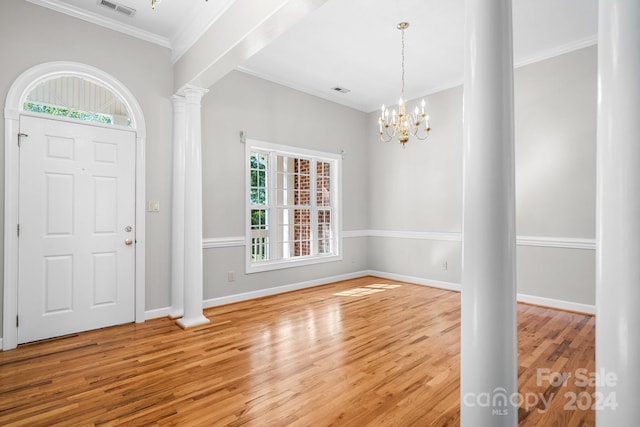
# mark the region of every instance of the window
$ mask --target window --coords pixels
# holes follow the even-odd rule
[[[341,159],[338,155],[276,145],[254,140],[247,140],[247,189],[248,193],[247,222],[247,273],[329,261],[340,259],[339,236],[339,175]]]
[[[23,106],[24,111],[74,119],[83,121],[110,125],[132,127],[132,121],[126,106],[119,97],[108,88],[85,78],[70,76],[63,76],[47,80],[39,84],[30,91],[25,100]]]
[[[44,104],[29,102],[25,102],[23,107],[25,111],[27,111],[71,118],[79,120],[107,124],[113,124],[113,120],[112,116],[99,113],[92,113],[84,111],[79,111],[77,110],[73,111],[67,108],[62,108]]]

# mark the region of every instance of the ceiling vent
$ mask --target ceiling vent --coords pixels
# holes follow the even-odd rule
[[[127,6],[108,0],[98,0],[98,4],[119,13],[132,17],[136,14],[136,10]]]
[[[345,94],[350,92],[350,90],[342,87],[333,87],[331,89],[337,92]]]

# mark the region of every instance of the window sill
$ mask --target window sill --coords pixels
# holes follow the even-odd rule
[[[307,257],[299,259],[293,259],[273,261],[262,263],[252,263],[249,260],[246,267],[246,273],[248,274],[276,270],[299,267],[325,263],[340,261],[343,259],[342,255],[326,255],[324,256]]]

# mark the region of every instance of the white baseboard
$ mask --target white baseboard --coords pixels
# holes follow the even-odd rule
[[[148,320],[163,317],[167,317],[171,314],[172,307],[163,307],[165,308],[154,309],[146,311],[145,312],[145,320]]]
[[[357,278],[369,275],[367,271],[361,271],[359,272],[349,273],[345,274],[296,283],[270,288],[263,289],[237,294],[204,300],[203,305],[206,308],[228,304],[287,292],[336,282],[346,280]]]
[[[520,302],[542,306],[550,308],[587,314],[591,315],[595,315],[596,311],[595,305],[591,305],[569,301],[542,297],[518,293],[517,296],[517,301]],[[373,270],[369,270],[368,274],[374,276],[411,283],[459,292],[461,291],[461,284],[427,279],[378,271]]]
[[[595,305],[591,305],[562,300],[553,299],[542,297],[518,293],[517,298],[519,302],[527,303],[551,308],[593,315],[595,315],[596,311]]]
[[[417,277],[397,274],[385,272],[374,270],[367,271],[368,275],[375,276],[391,280],[396,280],[420,285],[433,287],[448,290],[460,292],[461,290],[461,285],[456,283],[447,282],[435,280],[431,280]]]
[[[269,288],[209,299],[203,301],[203,308],[213,307],[292,291],[367,276],[375,276],[390,280],[394,280],[458,292],[461,292],[461,285],[457,283],[426,279],[418,277],[373,270],[365,270],[356,272],[306,281]],[[596,311],[595,305],[591,305],[530,295],[517,293],[517,301],[562,310],[594,315]],[[170,316],[172,307],[167,307],[145,311],[145,320]],[[0,347],[2,342],[0,337]]]
[[[367,271],[356,272],[291,284],[270,288],[263,289],[221,297],[203,300],[203,308],[208,308],[262,297],[326,284],[357,278],[369,275]],[[172,311],[172,307],[161,308],[145,311],[145,319],[147,320],[164,317],[169,317]]]

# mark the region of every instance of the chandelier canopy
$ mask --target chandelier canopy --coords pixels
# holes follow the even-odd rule
[[[379,132],[381,141],[388,142],[397,136],[399,142],[404,147],[411,135],[423,141],[428,137],[430,131],[429,122],[429,116],[425,114],[425,100],[422,98],[420,110],[417,105],[413,112],[406,113],[405,86],[405,43],[404,32],[409,26],[409,22],[401,22],[396,26],[402,32],[402,56],[401,97],[398,104],[399,112],[393,109],[390,119],[388,108],[383,104],[381,108],[381,114],[378,121],[379,125]]]

